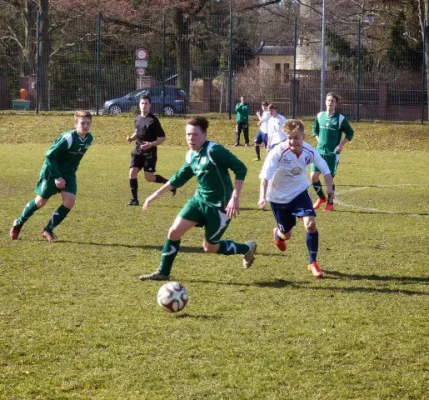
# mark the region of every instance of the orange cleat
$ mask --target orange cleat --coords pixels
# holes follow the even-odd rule
[[[313,204],[313,208],[316,210],[319,209],[321,205],[327,201],[326,198],[320,198]]]
[[[286,251],[287,247],[286,242],[285,240],[278,239],[278,236],[276,235],[277,227],[273,228],[273,234],[274,242],[278,249],[283,252]]]
[[[334,205],[330,203],[329,203],[325,206],[324,211],[334,211]]]
[[[308,265],[308,271],[312,273],[313,277],[317,278],[321,278],[324,276],[323,272],[318,265],[316,261],[314,261],[314,262]]]

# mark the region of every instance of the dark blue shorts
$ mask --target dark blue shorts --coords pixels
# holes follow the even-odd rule
[[[296,217],[317,216],[313,208],[312,201],[309,195],[307,189],[290,202],[285,204],[279,203],[270,202],[273,213],[278,227],[280,231],[284,234],[290,231],[296,224]]]
[[[264,143],[264,146],[267,147],[268,136],[269,135],[264,133],[260,130],[259,130],[256,136],[254,142],[258,145],[262,145],[260,144]]]

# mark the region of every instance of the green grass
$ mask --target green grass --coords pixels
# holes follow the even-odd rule
[[[123,140],[132,130],[132,118],[94,118],[95,145],[87,154],[78,172],[79,192],[75,208],[56,231],[61,241],[52,245],[43,241],[39,233],[60,201],[55,197],[25,225],[19,241],[12,242],[7,235],[12,221],[32,197],[45,150],[58,133],[70,127],[71,116],[0,116],[1,195],[0,200],[0,399],[98,399],[103,400],[134,399],[428,399],[429,373],[428,295],[429,178],[425,172],[427,168],[428,132],[419,125],[356,124],[356,139],[343,154],[337,182],[339,204],[334,213],[318,213],[317,222],[320,233],[319,260],[328,277],[314,281],[306,270],[307,258],[304,229],[298,223],[286,254],[279,253],[272,243],[271,232],[274,221],[270,211],[257,211],[259,163],[253,162],[254,149],[232,149],[250,167],[242,198],[240,216],[232,222],[225,236],[238,241],[256,239],[259,251],[253,268],[243,271],[240,258],[204,254],[201,249],[202,231],[195,229],[185,236],[171,276],[185,285],[191,297],[185,310],[173,316],[156,306],[156,294],[161,282],[140,282],[137,275],[156,270],[166,232],[180,208],[195,189],[193,182],[180,189],[176,197],[164,196],[144,214],[139,207],[124,207],[129,195],[127,172],[131,147]],[[169,177],[182,163],[186,149],[183,145],[183,119],[162,120],[170,144],[160,147],[158,172]],[[212,120],[212,136],[224,144],[233,142],[233,122]],[[140,180],[140,199],[159,187]]]

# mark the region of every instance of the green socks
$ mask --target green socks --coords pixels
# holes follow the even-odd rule
[[[320,199],[324,199],[326,198],[322,188],[322,185],[320,181],[313,183],[313,187],[315,190],[317,195]]]
[[[34,213],[34,212],[38,210],[38,208],[34,200],[31,200],[24,208],[18,220],[20,224],[24,224]]]
[[[167,239],[162,250],[162,256],[159,268],[160,273],[165,276],[169,276],[171,271],[173,262],[179,250],[181,240],[175,241],[167,238]]]
[[[237,243],[233,241],[229,240],[222,240],[218,242],[220,246],[218,251],[217,252],[218,254],[229,255],[242,254],[242,255],[246,254],[249,250],[249,246],[247,244]]]
[[[47,226],[43,229],[49,232],[52,232],[56,226],[58,226],[66,217],[70,211],[71,210],[67,208],[63,205],[61,205],[52,215]]]

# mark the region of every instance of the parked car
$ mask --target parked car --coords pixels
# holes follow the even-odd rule
[[[152,111],[155,113],[163,113],[166,115],[173,115],[177,113],[185,113],[188,108],[189,103],[187,95],[184,90],[171,86],[165,86],[165,96],[163,101],[163,86],[155,86],[151,87],[138,89],[122,97],[106,101],[103,108],[103,113],[108,114],[119,114],[125,112],[129,112],[133,107],[138,106],[140,97],[144,95],[150,95],[152,102]]]

